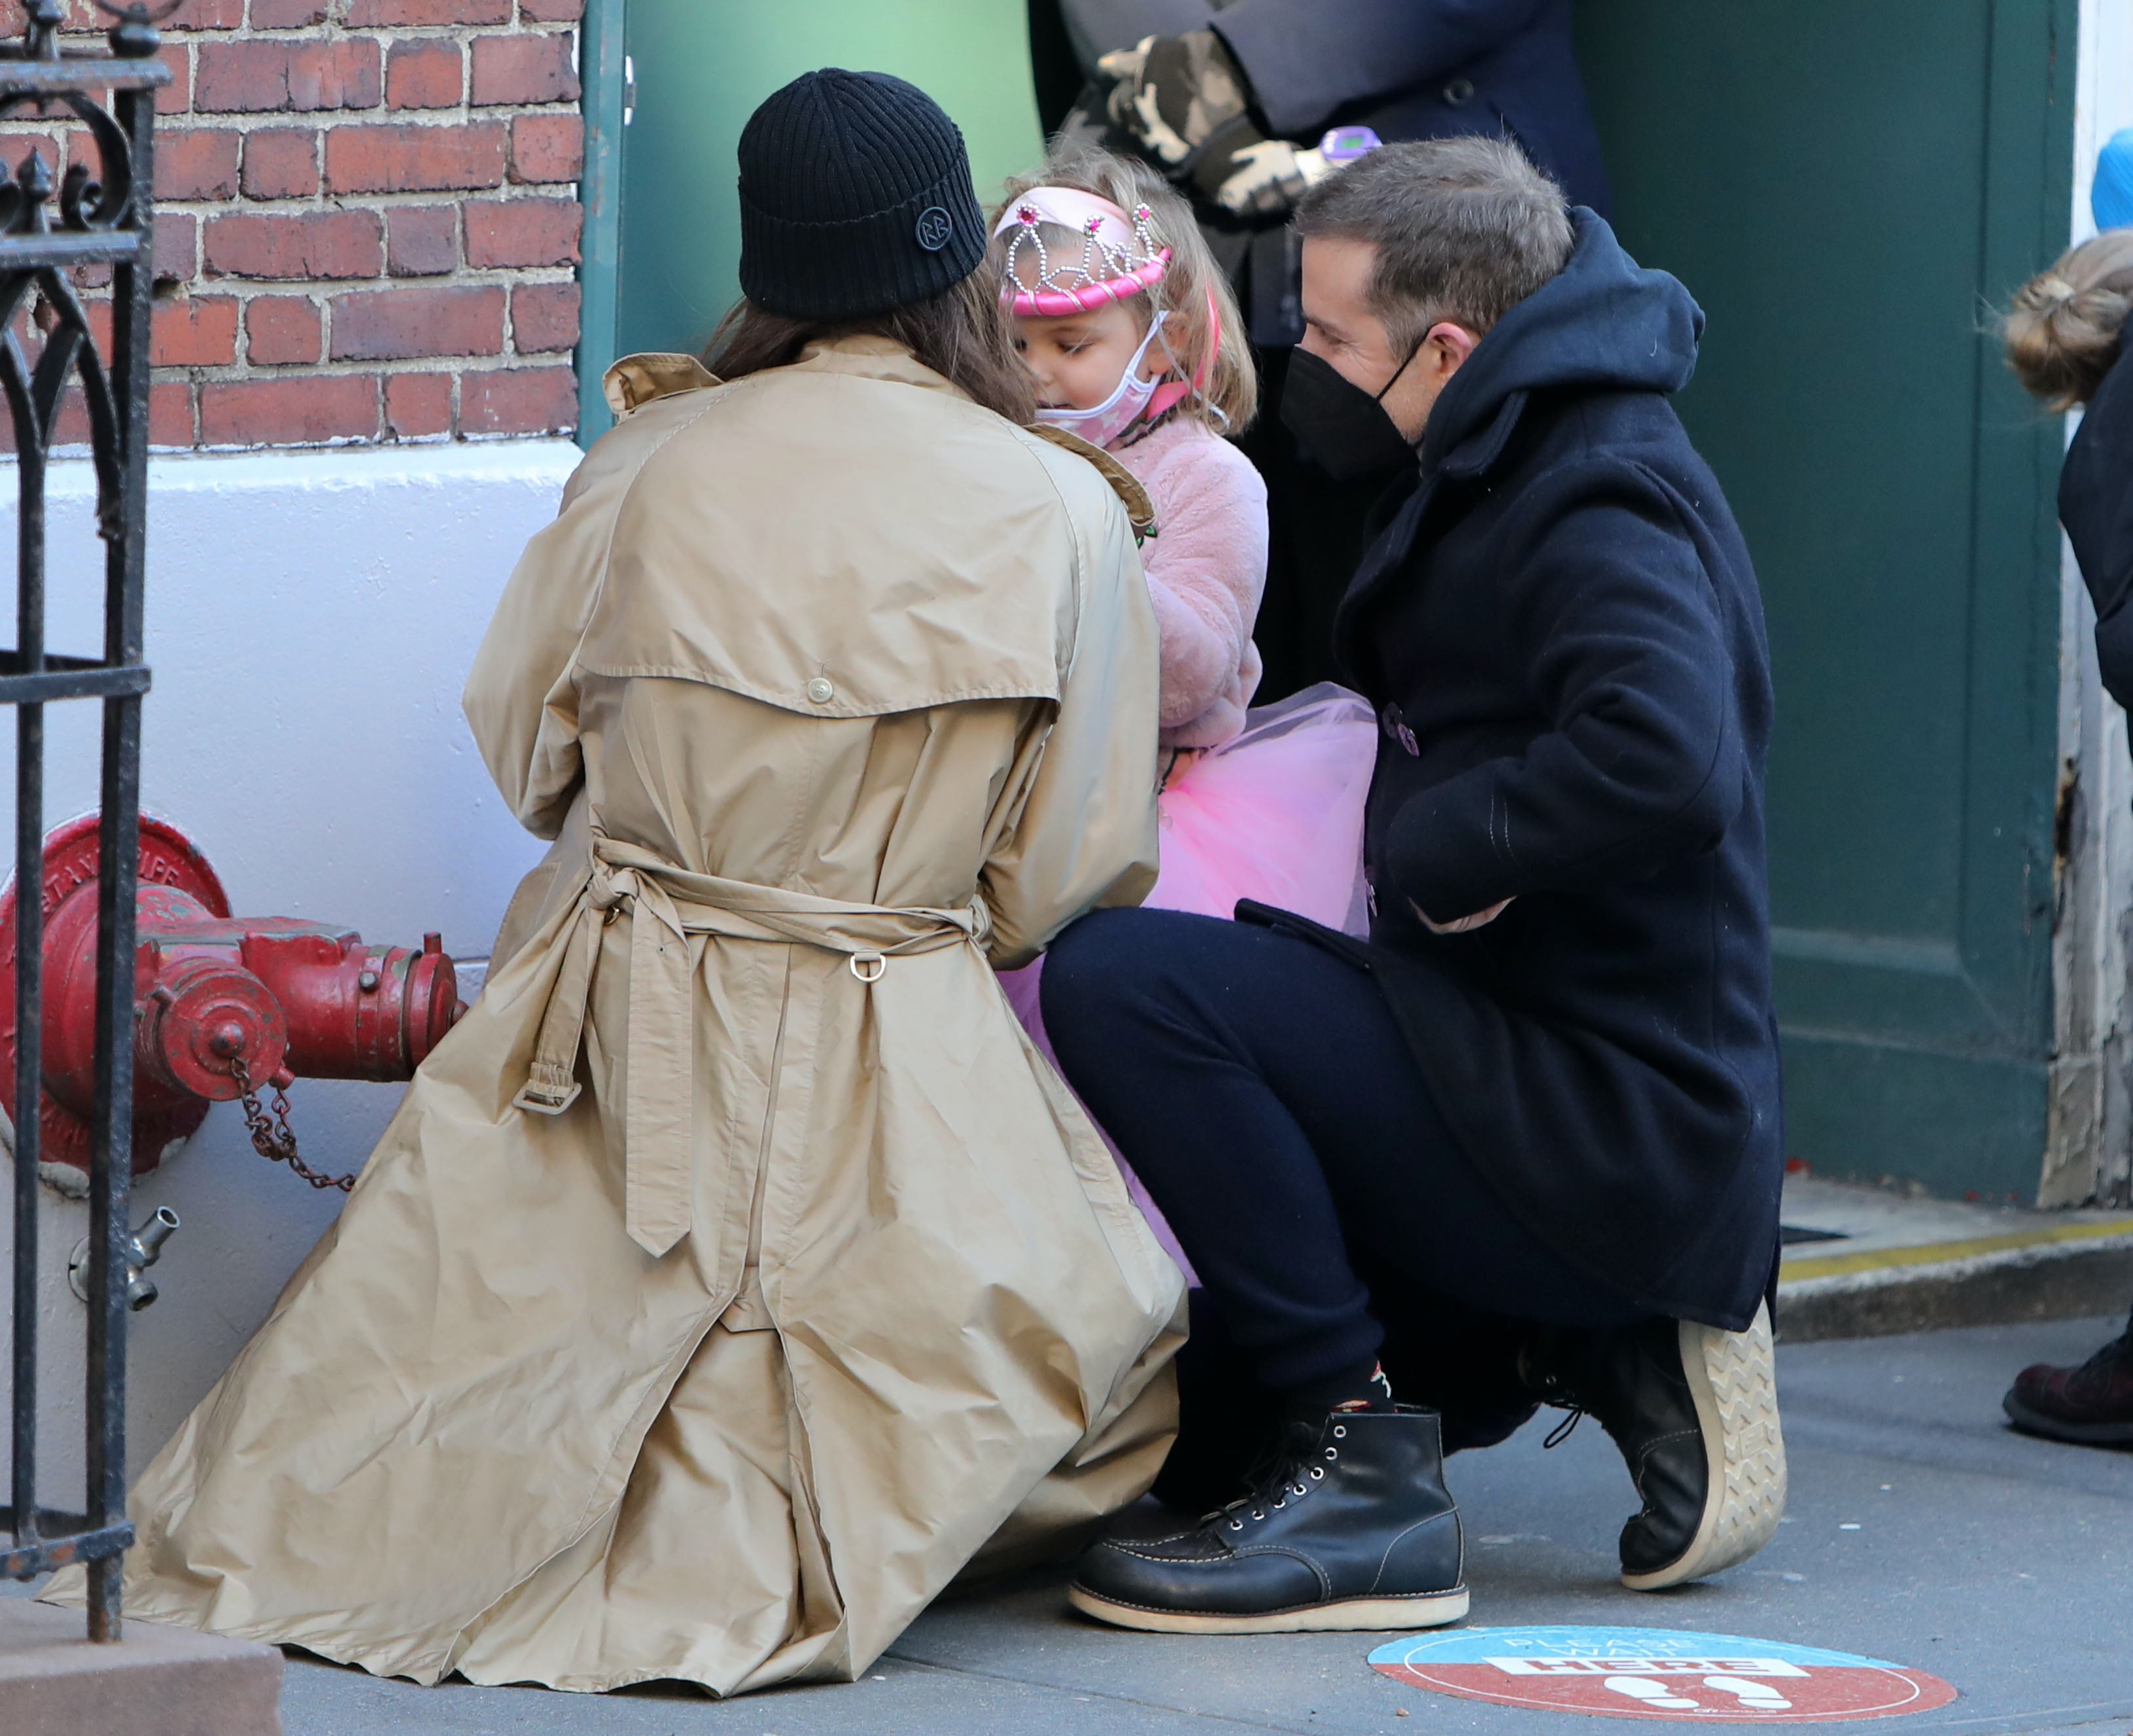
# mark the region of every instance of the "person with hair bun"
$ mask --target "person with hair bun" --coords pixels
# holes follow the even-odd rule
[[[2016,293],[2001,327],[2007,363],[2024,387],[2053,411],[2062,411],[2086,405],[2097,397],[2121,357],[2124,326],[2133,301],[2133,227],[2118,227],[2100,233],[2067,252],[2051,268],[2029,281]]]
[[[2058,512],[2097,611],[2096,642],[2102,685],[2120,704],[2133,709],[2133,366],[2125,339],[2133,303],[2133,128],[2107,144],[2098,164],[2092,202],[2100,233],[2075,247],[2017,292],[2001,326],[2007,363],[2024,387],[2055,411],[2082,407],[2083,418],[2068,447],[2058,493]],[[2034,1364],[2021,1371],[2003,1400],[2003,1408],[2018,1429],[2050,1438],[2089,1445],[2133,1445],[2133,1320],[2126,1331],[2078,1367]]]

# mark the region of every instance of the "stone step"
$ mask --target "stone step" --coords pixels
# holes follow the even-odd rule
[[[1816,1234],[1786,1247],[1779,1271],[1778,1325],[1780,1339],[1792,1343],[2123,1313],[2133,1301],[2133,1213],[2094,1210],[2055,1212],[1925,1199],[1803,1176],[1787,1180],[1783,1218],[1789,1229]]]
[[[118,1643],[97,1645],[87,1640],[84,1613],[37,1604],[23,1596],[0,1594],[0,1729],[8,1736],[81,1736],[97,1731],[140,1733],[140,1736],[282,1736],[278,1704],[284,1665],[277,1648],[127,1618]]]

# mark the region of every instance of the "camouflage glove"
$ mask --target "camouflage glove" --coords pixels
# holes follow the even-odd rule
[[[1173,37],[1145,36],[1134,48],[1108,54],[1098,62],[1099,73],[1116,81],[1107,101],[1111,122],[1173,176],[1183,174],[1187,166],[1217,132],[1245,117],[1247,84],[1225,46],[1211,30],[1202,30]]]
[[[1189,181],[1203,198],[1242,216],[1274,216],[1287,210],[1310,180],[1296,147],[1285,141],[1268,138],[1247,113],[1249,82],[1219,36],[1209,29],[1172,37],[1146,36],[1134,48],[1108,54],[1098,63],[1099,74],[1115,81],[1105,103],[1110,123],[1176,180]]]
[[[1194,174],[1194,180],[1212,200],[1240,217],[1276,216],[1288,212],[1305,190],[1333,171],[1322,150],[1303,148],[1282,139],[1264,139],[1233,149],[1219,161],[1219,179],[1209,188],[1205,169]]]

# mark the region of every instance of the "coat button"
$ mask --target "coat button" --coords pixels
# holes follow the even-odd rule
[[[1458,77],[1444,86],[1442,94],[1445,102],[1454,108],[1462,106],[1473,99],[1476,89],[1471,80]]]
[[[835,687],[827,678],[818,676],[808,681],[806,690],[806,695],[810,701],[817,704],[829,704],[835,697]]]

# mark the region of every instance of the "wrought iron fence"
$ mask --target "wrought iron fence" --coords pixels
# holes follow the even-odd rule
[[[0,653],[0,703],[16,708],[17,1046],[14,1076],[12,1501],[0,1513],[13,1546],[0,1551],[0,1575],[25,1580],[71,1561],[88,1564],[89,1637],[119,1637],[122,1553],[133,1539],[124,1511],[128,1206],[133,1074],[132,1017],[141,705],[150,677],[142,659],[152,241],[152,127],[156,89],[169,80],[154,25],[176,8],[97,2],[114,21],[100,48],[59,43],[61,0],[25,0],[22,38],[0,44],[0,118],[36,115],[84,128],[95,161],[77,149],[58,179],[32,145],[0,187],[0,383],[11,420],[19,492],[16,647]],[[84,1512],[47,1509],[37,1499],[39,1185],[43,913],[42,859],[45,704],[78,698],[103,701],[95,1096],[89,1191]],[[104,637],[101,656],[70,656],[46,649],[45,485],[63,409],[75,392],[85,416],[105,559]],[[101,265],[111,270],[110,359],[101,356],[76,286],[75,267]]]

